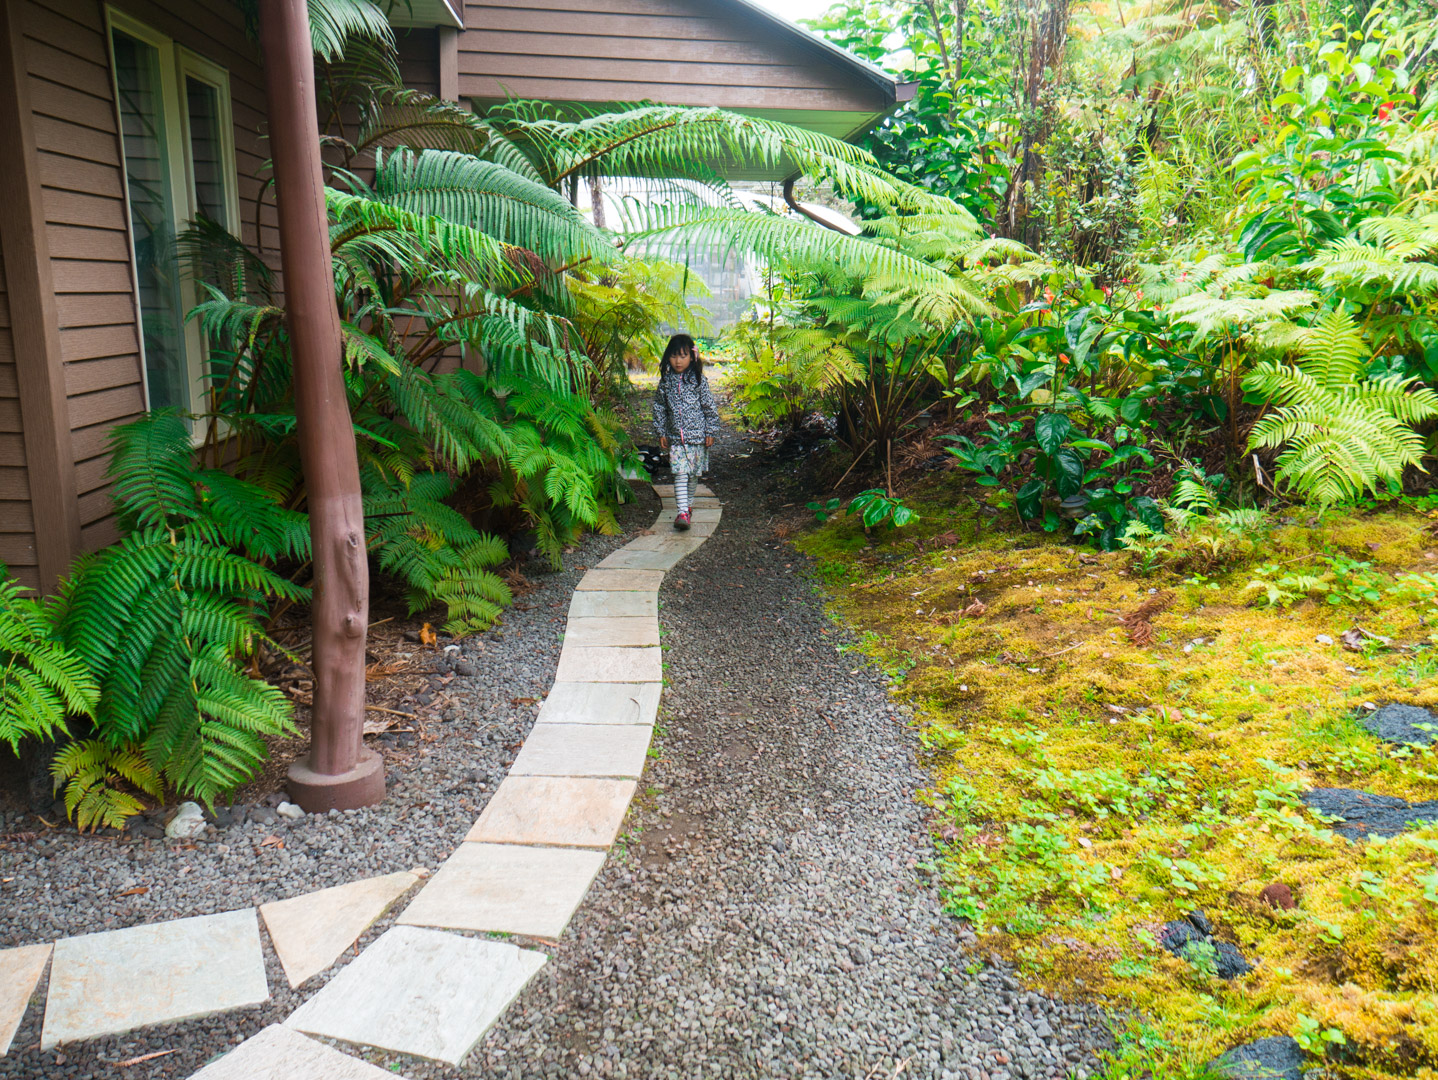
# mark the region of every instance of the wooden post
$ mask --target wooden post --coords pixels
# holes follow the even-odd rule
[[[18,4],[0,4],[0,146],[9,148],[0,176],[0,239],[8,297],[37,567],[41,591],[51,592],[82,548],[75,471],[55,294],[28,88],[27,65]]]
[[[312,664],[315,678],[309,752],[294,763],[287,778],[290,797],[308,812],[353,808],[381,801],[384,794],[383,760],[362,745],[365,698],[365,648],[368,619],[368,567],[356,447],[341,366],[342,347],[334,287],[318,133],[313,57],[305,0],[259,0],[259,13],[287,319],[293,359],[294,392],[300,453],[307,489],[314,567]]]

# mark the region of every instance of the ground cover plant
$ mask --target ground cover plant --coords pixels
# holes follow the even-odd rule
[[[1438,751],[1385,743],[1360,724],[1374,705],[1397,702],[1438,707],[1438,620],[1404,590],[1415,575],[1431,586],[1438,548],[1433,512],[1334,513],[1317,522],[1305,511],[1274,521],[1262,550],[1215,567],[1196,544],[1146,572],[1134,553],[1090,553],[957,502],[953,476],[921,486],[912,499],[922,519],[906,529],[868,533],[851,517],[836,514],[799,542],[833,589],[835,612],[862,632],[862,649],[890,672],[895,694],[915,707],[933,771],[928,791],[945,905],[1033,978],[1071,991],[1102,995],[1149,1026],[1135,1029],[1114,1075],[1190,1076],[1227,1048],[1259,1036],[1289,1035],[1351,1076],[1419,1076],[1438,1062],[1438,823],[1381,839],[1353,842],[1300,799],[1311,788],[1356,788],[1421,803],[1438,793]],[[1165,925],[1197,909],[1211,921],[1215,936],[1176,955],[1163,947]],[[1220,947],[1236,947],[1254,968],[1236,978],[1220,978]],[[1266,588],[1275,574],[1293,576],[1272,603]]]

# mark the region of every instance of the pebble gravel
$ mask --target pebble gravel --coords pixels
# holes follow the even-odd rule
[[[845,648],[850,637],[829,620],[805,559],[775,536],[772,514],[796,497],[784,487],[781,464],[732,435],[717,447],[712,485],[726,505],[719,532],[666,577],[660,596],[667,681],[655,751],[618,846],[559,944],[542,944],[551,960],[460,1069],[369,1051],[364,1056],[416,1080],[462,1077],[808,1078],[1000,1080],[1091,1076],[1110,1037],[1100,1009],[1026,989],[997,959],[981,953],[964,927],[945,917],[923,864],[934,854],[916,793],[925,783],[914,729],[885,692],[883,676]],[[151,842],[50,840],[47,851],[3,870],[36,879],[1,895],[0,938],[5,944],[239,906],[419,864],[434,867],[458,843],[531,723],[534,709],[508,709],[509,699],[544,694],[557,660],[564,607],[582,564],[625,540],[594,539],[476,650],[475,715],[453,721],[454,734],[409,765],[384,806],[334,818],[221,829],[184,852]],[[283,1017],[329,975],[292,994],[268,955],[273,1000],[265,1006],[39,1054],[39,1009],[32,1005],[0,1077],[184,1077],[237,1040]],[[163,877],[164,890],[143,913],[119,903],[114,892]],[[263,836],[284,832],[288,860],[257,846]],[[168,1050],[173,1052],[123,1069],[114,1063]]]

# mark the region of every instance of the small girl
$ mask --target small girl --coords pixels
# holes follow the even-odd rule
[[[719,414],[692,337],[680,333],[670,338],[661,360],[660,375],[653,403],[653,418],[662,449],[668,449],[678,511],[673,528],[683,531],[690,528],[690,506],[696,478],[709,470],[708,452],[720,427]]]

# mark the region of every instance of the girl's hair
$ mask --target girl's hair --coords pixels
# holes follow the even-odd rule
[[[673,372],[670,358],[681,352],[689,352],[693,358],[683,374],[684,380],[689,380],[692,372],[693,381],[698,382],[703,380],[703,363],[698,354],[693,337],[686,334],[677,334],[670,337],[662,356],[660,367],[660,378]]]

